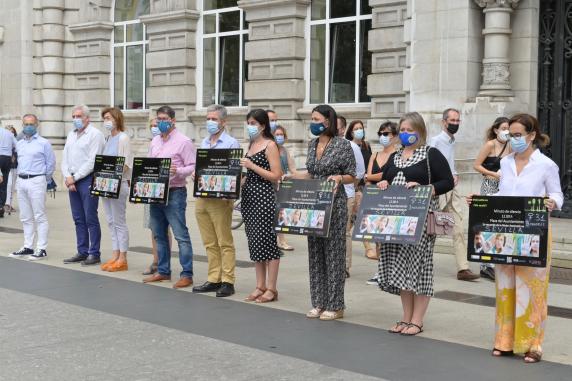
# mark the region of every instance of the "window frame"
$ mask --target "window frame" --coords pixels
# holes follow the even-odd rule
[[[304,106],[314,106],[320,104],[329,104],[341,106],[364,105],[369,105],[372,101],[364,102],[359,102],[360,84],[359,78],[360,72],[360,51],[359,47],[361,44],[361,27],[362,21],[372,21],[372,14],[361,15],[361,1],[356,0],[356,16],[351,16],[334,18],[330,18],[330,8],[331,0],[326,0],[326,14],[325,19],[316,20],[312,20],[312,3],[309,4],[307,10],[307,19],[305,31],[306,49],[306,53],[304,73],[306,84]],[[354,95],[354,102],[334,103],[329,103],[330,93],[330,85],[329,81],[330,71],[330,27],[332,24],[345,23],[352,22],[356,24],[356,43],[355,54]],[[320,103],[311,103],[311,36],[312,26],[325,25],[325,38],[326,42],[325,46],[324,95],[324,101]]]
[[[203,80],[204,70],[204,40],[210,38],[215,38],[215,97],[214,104],[220,104],[220,38],[230,36],[239,36],[239,74],[240,78],[239,85],[239,104],[234,106],[224,106],[231,109],[248,107],[244,101],[244,87],[245,81],[244,76],[247,64],[244,60],[245,41],[244,36],[248,36],[249,32],[248,28],[244,29],[245,14],[243,9],[238,6],[209,10],[204,10],[204,0],[196,1],[200,14],[200,18],[197,29],[196,54],[197,59],[196,64],[196,76],[195,80],[197,93],[196,110],[205,110],[209,105],[203,105],[203,95],[204,84]],[[227,13],[239,11],[240,19],[240,26],[239,30],[224,32],[219,32],[220,24],[219,20],[221,13]],[[204,17],[208,15],[215,15],[215,23],[216,27],[214,33],[204,33]]]
[[[112,20],[113,28],[111,32],[110,56],[111,66],[110,84],[111,94],[111,107],[116,107],[115,90],[115,48],[122,48],[123,52],[123,91],[122,95],[123,99],[123,107],[120,111],[127,112],[132,112],[149,111],[147,104],[147,80],[146,55],[149,42],[146,32],[146,25],[139,19],[115,22],[115,1],[113,1],[112,16]],[[143,50],[143,80],[142,84],[143,88],[143,100],[141,109],[136,109],[126,108],[127,104],[127,46],[142,46]],[[142,24],[143,40],[127,42],[127,25]],[[119,26],[123,27],[123,42],[119,43],[115,41],[115,28]]]

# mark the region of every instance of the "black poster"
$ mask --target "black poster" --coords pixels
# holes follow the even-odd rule
[[[94,175],[90,189],[90,193],[95,196],[118,199],[119,195],[125,162],[125,157],[114,156],[96,155],[94,166]]]
[[[243,154],[243,149],[197,149],[196,164],[194,184],[194,196],[204,198],[215,198],[238,199],[240,195],[240,185],[242,168],[240,165],[240,160]]]
[[[168,199],[170,170],[171,162],[171,158],[134,158],[133,165],[133,171],[131,183],[129,200],[133,203],[162,204],[166,204]]]
[[[283,181],[280,185],[277,194],[277,207],[275,221],[275,231],[279,233],[305,235],[309,235],[321,237],[328,237],[332,207],[334,195],[334,182],[325,180],[295,180]]]
[[[375,186],[366,186],[363,192],[363,197],[354,226],[353,240],[371,241],[401,244],[418,244],[424,228],[432,193],[432,186],[418,186],[408,189],[403,186],[390,186],[385,190],[381,190]]]
[[[548,230],[548,219],[549,215],[542,197],[513,197],[473,196],[469,212],[468,251],[468,260],[474,262],[519,265],[533,267],[546,267]]]

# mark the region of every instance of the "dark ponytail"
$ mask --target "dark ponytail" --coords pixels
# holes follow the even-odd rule
[[[317,112],[324,116],[329,123],[329,127],[325,130],[324,135],[328,136],[333,137],[337,136],[337,115],[335,110],[331,106],[327,105],[317,105],[311,112]]]

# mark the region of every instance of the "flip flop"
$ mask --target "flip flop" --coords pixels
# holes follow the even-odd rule
[[[415,327],[419,330],[417,332],[413,333],[408,333],[400,332],[400,335],[407,336],[414,336],[419,334],[423,332],[423,327],[422,325],[420,326],[416,324],[412,323],[410,323],[409,322],[408,327]]]

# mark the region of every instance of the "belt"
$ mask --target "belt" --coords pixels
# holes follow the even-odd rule
[[[186,190],[186,187],[173,187],[168,189],[170,190],[168,191],[172,192],[184,190]]]
[[[19,174],[18,177],[22,179],[28,179],[40,176],[45,176],[42,174],[29,175],[27,174]]]

